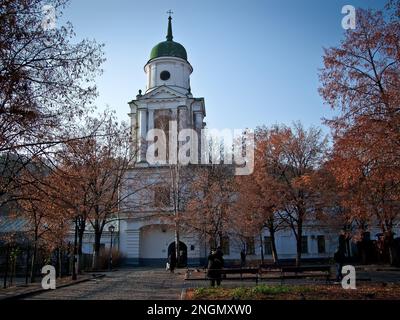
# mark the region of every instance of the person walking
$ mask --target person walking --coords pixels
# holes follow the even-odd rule
[[[174,270],[176,266],[176,258],[174,250],[173,252],[172,250],[168,257],[169,269],[171,273],[174,273]]]
[[[340,248],[338,248],[335,253],[334,256],[334,260],[336,264],[336,281],[339,282],[341,281],[343,277],[342,272],[343,263],[345,262],[345,255],[342,249]]]
[[[216,251],[216,255],[220,260],[222,265],[221,266],[222,269],[224,263],[223,258],[223,252],[221,247],[218,247]]]

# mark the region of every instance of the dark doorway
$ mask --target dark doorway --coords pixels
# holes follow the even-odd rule
[[[183,268],[187,266],[187,248],[186,244],[180,241],[179,243],[180,257],[180,262],[178,266],[179,267]],[[168,250],[168,256],[166,257],[169,257],[172,252],[175,252],[175,242],[173,242],[169,245]]]

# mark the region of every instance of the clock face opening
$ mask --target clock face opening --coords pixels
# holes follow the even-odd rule
[[[167,71],[162,71],[160,74],[160,76],[161,80],[165,81],[169,79],[170,77],[170,73]]]

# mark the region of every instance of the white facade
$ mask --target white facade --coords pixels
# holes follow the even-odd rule
[[[174,56],[162,56],[153,58],[145,65],[144,70],[147,76],[146,90],[144,94],[140,91],[136,98],[129,103],[132,134],[132,151],[135,155],[136,163],[129,173],[133,184],[138,179],[147,184],[170,183],[168,166],[163,167],[150,165],[146,158],[148,144],[146,138],[149,130],[157,127],[160,117],[177,121],[177,130],[189,128],[199,131],[205,127],[204,119],[206,115],[204,98],[193,98],[190,86],[190,76],[193,71],[192,67],[186,59]],[[126,199],[125,204],[121,208],[120,218],[119,247],[127,259],[127,263],[131,265],[165,265],[168,255],[168,251],[175,242],[175,227],[167,217],[171,217],[174,208],[160,209],[153,205],[155,201],[156,193],[150,189],[142,193],[136,193]],[[305,228],[304,235],[307,239],[307,252],[303,253],[303,258],[324,258],[331,257],[337,247],[338,232],[331,233],[326,230],[309,230]],[[182,246],[186,251],[188,264],[200,264],[207,256],[209,247],[198,235],[181,232],[180,239]],[[285,259],[294,258],[296,254],[296,241],[291,231],[279,231],[276,236],[276,242],[279,258]],[[243,244],[236,239],[229,239],[229,249],[225,256],[225,260],[239,260]],[[254,250],[249,253],[248,259],[259,259],[261,254],[261,244],[259,239],[254,239]],[[264,257],[267,260],[272,258],[263,242]],[[128,193],[135,187],[128,183],[122,193]],[[323,235],[324,249],[318,249],[318,238],[321,243]],[[268,240],[268,232],[264,231],[263,239]],[[136,204],[144,199],[144,204],[138,206]]]
[[[167,260],[168,254],[168,248],[175,243],[175,238],[174,227],[156,220],[138,221],[134,219],[128,219],[121,224],[120,249],[125,255],[127,259],[127,263],[131,265],[159,265],[163,266]],[[187,259],[190,264],[200,264],[200,259],[201,255],[198,240],[194,235],[181,234],[180,241],[186,245]]]
[[[147,160],[146,156],[149,144],[146,140],[149,130],[156,128],[168,130],[173,128],[160,128],[160,123],[169,126],[169,121],[176,121],[176,130],[194,129],[198,132],[205,127],[204,118],[206,116],[204,98],[193,98],[190,87],[190,75],[194,70],[188,61],[182,57],[165,55],[151,58],[144,67],[147,78],[145,94],[140,90],[135,99],[129,102],[132,133],[132,151],[135,156],[136,163],[128,174],[132,183],[136,183],[138,175],[144,185],[170,184],[168,167],[152,166]],[[137,265],[165,265],[170,246],[175,244],[175,227],[170,220],[165,218],[172,215],[173,208],[169,207],[161,209],[154,206],[156,191],[148,190],[130,195],[121,208],[120,237],[119,241],[121,250],[127,258],[128,264]],[[182,233],[179,238],[186,253],[188,262],[198,264],[201,256],[197,236]],[[137,186],[133,186],[128,183],[122,194],[129,194]],[[168,45],[175,46],[171,32]],[[179,143],[174,147],[179,148]]]

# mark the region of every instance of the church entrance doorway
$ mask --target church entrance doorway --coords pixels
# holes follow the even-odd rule
[[[186,244],[180,241],[179,244],[180,258],[180,262],[178,266],[179,267],[183,268],[187,266],[187,248]],[[175,251],[175,241],[171,243],[168,248],[168,252],[167,259],[173,251],[174,253]]]

